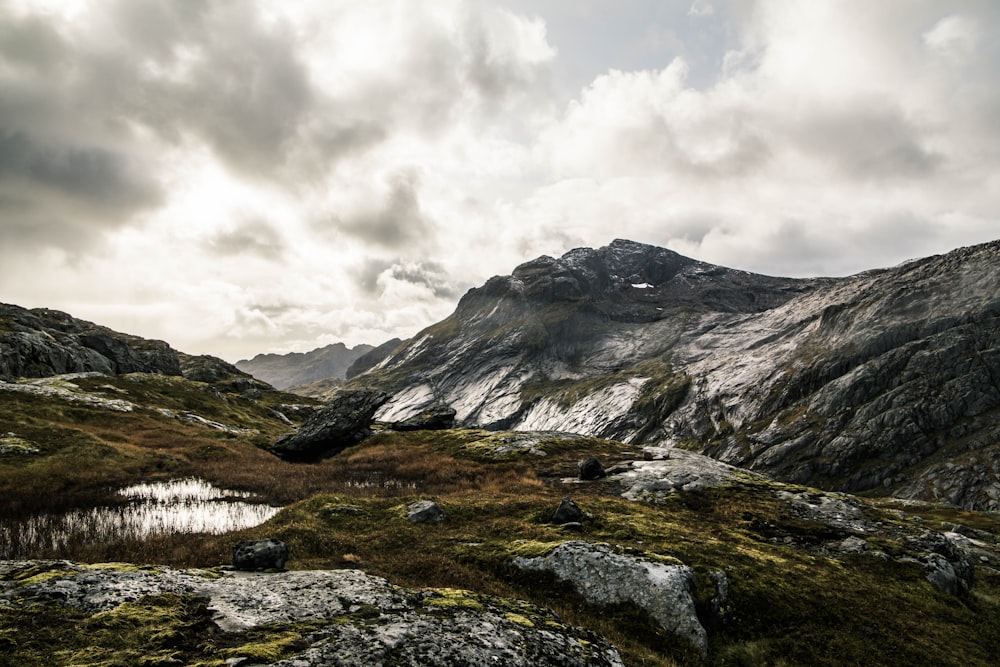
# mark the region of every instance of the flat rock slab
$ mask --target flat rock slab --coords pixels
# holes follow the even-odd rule
[[[742,475],[767,479],[760,475],[743,470],[697,453],[675,448],[646,448],[647,455],[657,457],[652,460],[634,461],[628,464],[628,470],[609,475],[608,479],[620,485],[622,497],[629,500],[640,500],[650,502],[661,500],[673,493],[684,491],[696,491],[728,484]]]
[[[357,570],[336,570],[257,573],[211,570],[185,570],[117,564],[82,565],[63,561],[0,561],[0,609],[20,604],[45,603],[71,607],[92,614],[111,610],[126,602],[167,592],[206,598],[214,623],[227,633],[271,624],[307,621],[319,621],[308,637],[309,646],[292,657],[270,664],[282,667],[359,665],[412,667],[434,664],[588,667],[624,667],[617,650],[601,637],[585,630],[562,624],[552,612],[524,602],[447,589],[410,590],[397,587],[382,579]]]

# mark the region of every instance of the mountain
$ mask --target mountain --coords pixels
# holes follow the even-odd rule
[[[890,494],[906,498],[941,499],[966,508],[1000,510],[1000,255],[1000,240],[845,278],[796,279],[768,277],[699,262],[664,249],[619,239],[604,248],[571,250],[560,258],[541,257],[466,293],[451,316],[419,333],[376,367],[348,382],[348,386],[384,389],[396,395],[376,416],[392,422],[435,404],[451,405],[463,425],[522,430],[562,430],[644,444],[674,445],[705,453],[725,462],[829,489]]]
[[[356,359],[347,369],[345,375],[345,379],[350,379],[370,369],[383,361],[395,351],[404,341],[398,338],[393,338],[367,352]]]
[[[338,342],[305,353],[271,354],[259,354],[249,360],[241,360],[235,363],[237,368],[280,389],[301,385],[306,385],[316,381],[331,378],[344,379],[348,368],[361,356],[374,349],[372,345],[362,344],[351,349]]]
[[[176,351],[163,341],[151,340],[115,331],[57,310],[45,309],[29,309],[9,304],[0,304],[0,378],[45,377],[68,373],[95,372],[106,374],[121,374],[138,372],[172,376],[183,376],[188,379],[205,382],[214,382],[229,377],[251,379],[233,365],[215,357],[189,355]]]
[[[300,423],[302,432],[332,407],[276,390],[211,357],[200,357],[53,312],[4,307],[0,319],[0,664],[993,665],[1000,650],[1000,515],[939,504],[865,498],[770,479],[676,447],[657,447],[555,432],[489,431],[480,429],[404,430],[376,424],[375,433],[332,457],[304,466],[274,456],[268,448]],[[626,274],[624,290],[674,289],[660,306],[595,288],[568,292],[578,307],[574,326],[562,325],[560,354],[628,326],[632,332],[681,316],[755,319],[823,293],[831,281],[787,281],[746,275],[678,258],[658,249],[637,248],[657,259],[647,273]],[[169,531],[143,537],[125,519],[151,517],[115,492],[144,481],[212,483],[225,499],[282,506],[264,524],[220,533]],[[655,370],[665,364],[659,356],[605,371],[615,382],[631,380],[634,366],[658,379],[645,404],[676,416],[697,389],[696,382]],[[287,547],[287,571],[236,573],[229,565],[242,544],[280,541]],[[550,380],[525,398],[538,404],[551,397],[569,408],[613,383]],[[356,380],[407,384],[401,370],[409,344]],[[504,308],[512,315],[529,316],[482,292],[462,307]],[[685,274],[710,276],[701,285],[661,287]],[[545,359],[547,346],[537,328],[533,359]],[[556,323],[541,300],[533,314],[543,322]],[[435,335],[451,329],[457,343],[462,322],[441,323]],[[190,499],[175,498],[170,508],[191,515]],[[941,360],[962,376],[961,354]],[[496,340],[512,334],[495,321]],[[481,348],[479,362],[489,362],[490,347]]]

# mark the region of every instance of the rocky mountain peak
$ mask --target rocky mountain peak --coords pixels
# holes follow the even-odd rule
[[[355,378],[356,384],[395,393],[381,416],[397,421],[437,403],[454,407],[459,423],[487,428],[570,431],[636,443],[683,445],[735,465],[766,471],[785,479],[849,491],[878,489],[912,498],[943,498],[967,508],[1000,509],[1000,332],[1000,241],[843,278],[798,279],[770,277],[700,262],[661,248],[618,239],[605,247],[573,249],[559,258],[542,256],[467,293],[453,316],[423,331],[368,373]]]

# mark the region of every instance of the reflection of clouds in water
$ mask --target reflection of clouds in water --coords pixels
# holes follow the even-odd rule
[[[217,534],[256,526],[271,518],[280,508],[230,499],[251,497],[251,493],[219,489],[201,480],[190,478],[159,483],[138,484],[120,490],[118,494],[134,500],[123,506],[83,508],[60,514],[40,514],[24,520],[0,522],[0,558],[30,557],[40,551],[61,549],[71,542],[95,543],[144,538],[157,534],[174,533],[204,533]]]
[[[137,498],[161,503],[176,501],[207,501],[228,498],[248,498],[252,496],[251,492],[220,489],[203,480],[195,478],[172,479],[166,482],[142,483],[126,487],[118,491],[118,495],[130,498]]]

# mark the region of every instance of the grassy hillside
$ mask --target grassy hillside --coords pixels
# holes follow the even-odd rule
[[[866,500],[865,520],[880,527],[878,536],[864,536],[880,554],[828,552],[823,545],[855,534],[796,514],[779,493],[822,493],[742,475],[720,487],[668,494],[654,502],[628,502],[613,481],[576,482],[577,461],[595,455],[606,465],[642,458],[642,452],[617,442],[597,439],[541,440],[533,452],[495,453],[507,435],[473,430],[402,433],[386,431],[319,464],[299,465],[283,462],[260,448],[291,428],[270,412],[275,406],[308,401],[273,391],[250,397],[177,378],[137,375],[73,380],[77,392],[131,401],[136,407],[124,413],[47,396],[0,391],[0,435],[10,433],[39,451],[0,454],[0,496],[5,517],[41,506],[62,507],[90,501],[127,482],[195,474],[223,487],[247,490],[288,506],[263,526],[224,535],[168,535],[137,542],[69,545],[59,552],[31,554],[87,562],[123,561],[208,568],[228,562],[236,540],[274,536],[290,544],[292,569],[359,568],[406,587],[460,589],[526,600],[555,610],[563,621],[600,633],[619,647],[628,665],[989,665],[1000,652],[1000,576],[995,568],[1000,517],[930,505],[895,506]],[[609,544],[619,552],[693,567],[710,640],[707,660],[663,631],[635,606],[597,608],[549,575],[523,573],[511,564],[516,556],[542,556],[569,539]],[[135,656],[148,644],[177,659],[182,664],[209,643],[219,647],[258,642],[273,660],[301,644],[301,628],[257,629],[252,636],[219,636],[198,607],[185,599],[155,599],[138,605],[135,618],[117,619],[112,653]],[[909,555],[916,532],[954,529],[957,523],[976,531],[985,549],[972,592],[959,598],[937,590]],[[108,622],[53,607],[0,611],[0,653],[29,662],[42,646],[80,656],[78,643],[99,641],[76,628]],[[730,594],[721,617],[709,618],[703,585],[714,570],[726,573]],[[420,498],[438,501],[450,518],[437,526],[407,522],[405,505]],[[549,523],[552,511],[569,495],[590,515],[579,533]],[[184,412],[249,432],[229,432],[176,417]],[[151,616],[175,634],[149,644]]]

